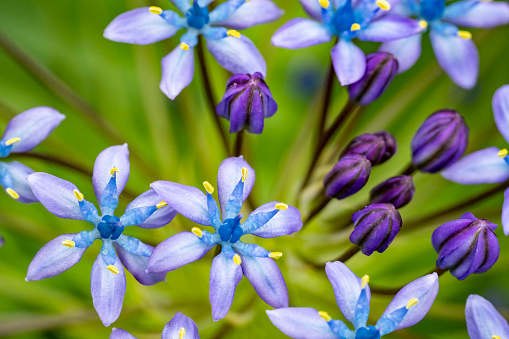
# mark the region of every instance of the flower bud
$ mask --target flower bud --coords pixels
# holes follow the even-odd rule
[[[339,199],[343,199],[356,193],[365,186],[366,182],[368,181],[371,169],[371,163],[367,160],[365,156],[357,154],[349,154],[342,157],[329,173],[326,176],[324,180],[325,194],[329,197],[333,197]]]
[[[343,152],[342,156],[349,154],[360,154],[365,156],[370,161],[372,166],[381,164],[390,159],[396,152],[397,147],[395,138],[389,133],[384,131],[382,131],[372,134],[365,134],[358,136],[351,141]]]
[[[372,189],[370,193],[370,203],[390,203],[397,209],[398,209],[408,204],[412,199],[414,195],[415,189],[412,176],[403,175],[391,178]]]
[[[444,269],[450,269],[451,274],[460,280],[464,279],[469,275],[473,273],[483,273],[490,269],[495,263],[499,256],[499,243],[494,231],[498,225],[491,223],[486,219],[480,220],[470,213],[466,213],[458,219],[444,224],[436,229],[432,235],[432,243],[434,248],[438,254],[437,267]]]
[[[423,172],[434,173],[446,168],[458,160],[463,154],[467,146],[468,142],[469,131],[462,116],[454,110],[442,110],[436,112],[429,117],[418,130],[412,141],[412,164]]]
[[[400,214],[392,204],[383,204],[373,204],[368,206],[362,210],[353,214],[351,219],[354,223],[354,229],[350,236],[350,241],[360,247],[363,254],[370,256],[375,250],[381,253],[385,251],[401,229],[402,221]]]
[[[398,61],[392,54],[384,52],[377,52],[366,56],[366,74],[357,82],[348,87],[350,99],[362,105],[367,105],[374,101],[382,95],[392,81],[398,70]]]
[[[258,72],[252,74],[235,74],[228,80],[225,93],[222,100],[216,108],[216,113],[220,116],[230,121],[230,133],[235,133],[240,131],[245,128],[251,133],[259,134],[262,133],[264,125],[264,118],[268,118],[275,114],[277,110],[277,106],[268,87],[265,82],[262,74]]]
[[[5,242],[4,238],[0,235],[0,247],[2,247],[3,246]]]

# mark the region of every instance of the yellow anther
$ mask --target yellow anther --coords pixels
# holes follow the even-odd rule
[[[328,8],[330,3],[329,2],[328,0],[319,0],[320,5],[325,9],[327,9]]]
[[[492,337],[490,338],[495,339],[501,339],[501,337],[496,335],[492,335]],[[483,1],[488,1],[486,0],[480,0]]]
[[[319,311],[319,316],[328,322],[332,320],[332,318],[327,312],[323,311]]]
[[[457,33],[457,36],[461,38],[466,40],[470,40],[472,38],[472,34],[468,31],[459,30]]]
[[[110,171],[110,175],[112,176],[115,174],[113,173],[119,172],[119,169],[116,167],[112,168]]]
[[[203,234],[202,230],[201,229],[197,227],[193,227],[191,231],[193,233],[199,237],[201,238]]]
[[[189,45],[185,43],[182,42],[180,45],[180,48],[185,51],[189,50]]]
[[[414,299],[409,300],[406,306],[406,309],[409,309],[417,304],[420,301],[416,298],[412,298]]]
[[[365,275],[362,277],[361,284],[361,288],[364,289],[369,282],[370,278],[369,275]]]
[[[238,31],[234,30],[229,30],[227,33],[227,35],[231,37],[240,38],[241,36],[241,35]]]
[[[204,187],[209,194],[213,194],[215,189],[214,188],[208,181],[204,181],[203,184]]]
[[[507,149],[503,148],[505,149],[501,149],[498,153],[498,156],[502,158],[506,157],[509,153]]]
[[[281,252],[271,252],[268,256],[273,259],[278,259],[282,257],[283,255],[283,253]]]
[[[167,206],[169,205],[164,201],[162,201],[156,205],[157,209]]]
[[[237,265],[241,265],[242,261],[240,256],[237,254],[235,254],[233,258],[234,263]]]
[[[244,167],[242,169],[242,182],[245,182],[247,178],[248,169]]]
[[[113,265],[109,265],[108,264],[107,269],[110,271],[115,274],[119,274],[119,269]]]
[[[16,137],[9,139],[5,142],[6,146],[9,146],[18,142],[21,140],[19,137]]]
[[[428,22],[425,20],[421,20],[420,19],[419,24],[421,27],[422,28],[424,29],[428,27]]]
[[[75,247],[75,242],[71,240],[64,240],[63,242],[62,240],[62,245],[67,247],[71,248]]]
[[[151,6],[149,9],[150,13],[159,15],[163,13],[163,10],[159,7],[155,6]]]
[[[288,209],[288,205],[283,203],[277,203],[275,206],[276,209],[281,210],[286,210]]]
[[[76,189],[74,189],[73,192],[75,196],[78,200],[80,202],[82,202],[84,199],[84,195]]]
[[[185,328],[181,327],[183,328],[180,328],[179,333],[179,339],[183,339],[185,335]]]
[[[391,6],[389,2],[385,0],[377,0],[377,2],[376,2],[380,9],[381,9],[385,11],[389,11],[391,8]]]
[[[352,23],[350,30],[353,31],[357,31],[361,29],[361,27],[358,23],[354,23],[353,25]]]
[[[11,188],[7,188],[6,191],[6,193],[12,197],[14,199],[19,199],[19,194]]]

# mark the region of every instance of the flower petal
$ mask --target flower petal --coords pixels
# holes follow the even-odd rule
[[[170,322],[167,323],[163,330],[162,339],[170,339],[181,338],[180,333],[181,329],[184,329],[184,339],[200,339],[199,335],[197,325],[192,319],[181,313],[177,312]]]
[[[112,332],[109,339],[137,339],[137,338],[133,336],[125,330],[117,328],[113,328]]]
[[[121,262],[124,266],[136,279],[140,283],[147,286],[155,284],[162,281],[165,281],[166,273],[146,273],[149,258],[144,256],[132,254],[127,251],[121,246],[118,243],[114,242],[113,245],[116,251],[117,255]],[[152,246],[145,244],[152,251],[155,249]]]
[[[213,259],[210,275],[209,289],[209,297],[212,308],[212,315],[214,322],[224,318],[228,313],[234,298],[235,290],[243,276],[241,266],[236,264],[233,258],[222,252]]]
[[[163,58],[161,62],[162,66],[162,76],[160,86],[161,91],[172,100],[176,98],[184,88],[188,86],[192,82],[194,75],[194,49],[189,47],[189,50],[185,50],[177,46],[172,52]]]
[[[355,323],[355,313],[358,300],[362,290],[361,285],[361,278],[358,278],[344,263],[337,261],[335,262],[328,262],[325,269],[328,277],[333,287],[337,303],[344,317],[352,323]],[[366,287],[367,303],[368,305],[371,297],[369,286]]]
[[[29,203],[38,202],[38,201],[29,185],[25,179],[30,174],[35,172],[30,168],[17,161],[6,163],[8,162],[0,162],[0,183],[4,189],[10,188],[14,190],[19,196],[16,200],[22,203]]]
[[[509,179],[509,164],[502,158],[498,156],[499,149],[495,147],[490,147],[485,149],[474,152],[462,158],[442,172],[442,176],[447,180],[466,185],[496,183],[501,183]]]
[[[64,234],[54,239],[48,243],[39,250],[30,264],[25,281],[35,281],[56,276],[70,268],[80,261],[84,253],[88,247],[81,248],[75,247],[70,248],[62,244],[62,241],[71,240],[78,234]]]
[[[507,142],[509,142],[509,85],[504,85],[496,91],[493,97],[492,104],[494,114],[494,118],[499,131]]]
[[[373,21],[366,27],[360,30],[355,36],[360,40],[378,42],[384,42],[409,37],[419,33],[423,31],[423,29],[418,22],[412,19],[396,15],[385,15]]]
[[[504,194],[504,201],[502,209],[502,217],[501,215],[502,220],[502,224],[504,233],[506,236],[509,235],[509,189],[507,189]]]
[[[404,72],[411,68],[417,61],[421,54],[421,40],[422,34],[416,34],[410,37],[386,42],[382,44],[379,50],[380,51],[388,52],[394,55],[398,61],[398,73]]]
[[[338,337],[333,333],[326,320],[325,320],[320,316],[318,311],[312,308],[296,307],[290,307],[288,308],[281,308],[273,310],[267,310],[266,313],[273,324],[282,332],[286,335],[292,338],[321,339],[337,339]]]
[[[190,1],[188,0],[170,0],[181,12],[185,14],[191,7]]]
[[[229,199],[235,188],[243,175],[243,168],[247,168],[247,173],[243,191],[242,201],[245,201],[249,195],[255,182],[255,171],[244,159],[242,155],[238,157],[230,157],[221,162],[218,171],[217,181],[218,191],[218,197],[222,215],[226,215],[226,206]]]
[[[342,86],[349,85],[358,81],[364,76],[366,69],[366,57],[362,50],[350,41],[341,38],[336,45],[331,51],[331,55],[335,71],[336,74]]]
[[[248,73],[252,74],[256,72],[261,72],[265,77],[267,67],[264,58],[253,43],[245,36],[243,35],[239,38],[231,37],[227,37],[219,40],[207,39],[207,48],[221,66],[232,73]]]
[[[101,320],[105,326],[108,326],[118,319],[121,311],[126,288],[126,282],[124,268],[118,258],[113,266],[118,270],[117,274],[110,271],[102,258],[100,253],[93,264],[91,275],[91,290],[94,306]]]
[[[207,226],[211,226],[210,216],[209,215],[206,195],[201,191],[194,187],[179,184],[167,181],[156,181],[149,186],[170,206],[185,217],[199,224]]]
[[[290,206],[286,209],[279,210],[272,218],[265,223],[260,225],[257,215],[260,213],[267,213],[275,210],[275,206],[279,203],[275,201],[264,204],[251,213],[242,226],[245,234],[252,234],[264,238],[271,238],[280,236],[293,234],[301,229],[303,224],[300,211],[297,208]]]
[[[282,274],[278,266],[272,258],[254,257],[246,255],[241,255],[242,264],[241,265],[243,273],[250,282],[257,293],[266,303],[275,308],[288,307],[289,303],[288,290]]]
[[[202,258],[211,249],[216,245],[202,241],[201,238],[190,232],[181,232],[167,239],[158,245],[153,251],[148,263],[148,271],[155,273],[169,272]]]
[[[20,141],[12,144],[11,152],[14,153],[27,152],[43,141],[65,118],[65,116],[54,109],[49,107],[35,107],[19,114],[9,121],[1,141],[6,141],[13,138],[20,138]]]
[[[95,160],[93,172],[93,184],[96,197],[98,202],[101,202],[101,197],[104,190],[110,181],[112,175],[111,170],[117,167],[116,178],[116,182],[117,196],[120,196],[128,180],[130,171],[129,152],[127,144],[122,145],[112,146],[107,148],[100,153]]]
[[[303,8],[309,16],[310,16],[317,21],[322,21],[322,8],[318,1],[314,0],[299,0]]]
[[[478,295],[470,295],[467,300],[465,309],[465,313],[468,333],[471,339],[491,338],[495,335],[501,338],[509,338],[509,326],[507,322],[489,301]]]
[[[296,18],[289,21],[276,31],[271,40],[272,45],[279,47],[290,49],[295,49],[307,47],[331,41],[332,36],[327,26],[319,22],[305,18]]]
[[[152,215],[143,222],[137,224],[138,227],[147,228],[157,228],[162,227],[170,223],[173,219],[178,213],[175,209],[168,205],[157,209]],[[135,199],[126,207],[125,212],[127,212],[133,209],[149,206],[153,206],[158,204],[164,200],[152,189],[150,189],[139,196]]]
[[[215,0],[198,0],[198,5],[199,3],[200,7],[207,7],[208,5],[214,1]]]
[[[509,22],[509,4],[504,1],[458,1],[446,7],[442,19],[459,26],[479,28],[491,28],[508,24]]]
[[[241,30],[257,25],[274,21],[283,15],[284,11],[277,7],[277,6],[272,0],[252,0],[245,3],[226,19],[219,22],[214,23],[214,25],[228,27],[232,29]]]

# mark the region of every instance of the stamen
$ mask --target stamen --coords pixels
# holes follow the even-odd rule
[[[391,6],[389,2],[385,0],[377,0],[377,2],[376,2],[380,9],[381,9],[385,11],[389,11],[391,8]]]
[[[349,30],[353,31],[356,31],[361,29],[361,26],[357,23],[355,23],[351,25],[351,29]]]
[[[82,202],[84,199],[84,195],[76,189],[74,189],[73,192],[75,196],[78,200],[80,202]]]
[[[156,205],[157,209],[167,206],[169,205],[164,201],[162,201]]]
[[[227,33],[227,35],[231,37],[240,38],[241,36],[241,35],[238,31],[234,30],[229,30]]]
[[[112,168],[110,171],[110,175],[112,176],[115,174],[113,173],[119,172],[119,169],[116,167]]]
[[[424,29],[428,27],[428,22],[425,20],[420,20],[419,23],[420,26]]]
[[[505,149],[501,149],[498,153],[498,156],[501,158],[505,158],[509,153],[507,149],[503,148]]]
[[[185,334],[185,328],[181,327],[183,328],[180,328],[179,333],[179,339],[183,339]]]
[[[361,288],[364,289],[369,282],[370,278],[369,275],[365,275],[362,277],[361,284]]]
[[[283,255],[283,253],[281,252],[271,252],[268,256],[271,258],[276,260],[282,257]]]
[[[205,181],[204,180],[203,185],[208,193],[211,194],[213,194],[215,189],[214,188],[208,181]]]
[[[159,7],[155,6],[151,6],[149,9],[149,11],[150,13],[159,15],[162,14],[163,10]]]
[[[197,227],[193,227],[191,231],[193,233],[199,237],[200,238],[202,237],[203,233],[201,229]]]
[[[242,182],[245,182],[247,178],[247,175],[248,169],[243,167],[242,170]]]
[[[496,335],[492,335],[492,337],[490,338],[495,339],[501,339],[501,337]],[[480,0],[483,1],[490,1],[488,0]]]
[[[240,256],[237,254],[235,254],[233,258],[233,262],[234,261],[236,265],[241,265],[242,261]]]
[[[115,274],[119,274],[119,272],[118,268],[113,265],[109,265],[108,264],[107,269],[110,271]]]
[[[189,45],[186,45],[188,44],[182,42],[180,45],[180,48],[185,51],[189,50]]]
[[[288,209],[288,205],[283,203],[277,203],[275,206],[276,209],[281,210],[286,210]]]
[[[327,312],[323,311],[319,311],[319,316],[328,322],[332,320],[332,318]]]
[[[6,191],[6,193],[12,197],[14,199],[19,199],[19,194],[11,188],[7,188]]]
[[[320,5],[325,9],[327,9],[329,6],[329,1],[327,0],[319,0]]]
[[[62,240],[62,245],[67,247],[71,248],[75,247],[75,242],[71,240],[64,240],[63,242]]]
[[[414,299],[409,300],[406,306],[406,309],[409,309],[417,304],[420,301],[416,298],[412,298]]]
[[[16,137],[9,139],[5,142],[6,146],[9,146],[18,142],[21,140],[19,137]]]
[[[470,40],[472,38],[472,34],[470,32],[461,30],[457,32],[457,36],[461,38],[466,40]]]

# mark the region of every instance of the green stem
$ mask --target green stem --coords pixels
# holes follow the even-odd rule
[[[233,155],[237,157],[241,155],[242,155],[242,150],[244,139],[245,131],[244,129],[236,133],[234,151]]]

